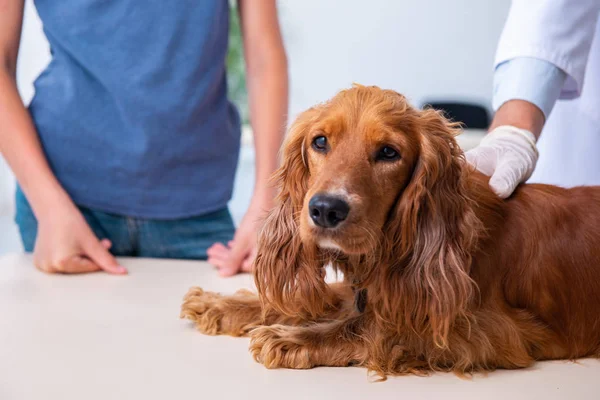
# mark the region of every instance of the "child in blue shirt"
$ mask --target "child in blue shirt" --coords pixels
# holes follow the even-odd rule
[[[46,272],[79,273],[100,270],[118,274],[126,273],[113,256],[130,256],[207,259],[218,267],[223,276],[249,269],[253,255],[258,221],[271,206],[274,194],[267,181],[277,165],[277,152],[282,140],[287,105],[287,65],[278,24],[275,0],[260,1],[238,0],[246,62],[248,89],[257,160],[254,195],[236,234],[227,206],[231,196],[240,143],[240,117],[228,98],[225,65],[228,41],[229,5],[227,0],[179,0],[175,2],[123,0],[114,3],[100,0],[34,1],[52,51],[52,61],[35,82],[35,95],[28,109],[23,106],[16,87],[16,63],[25,0],[0,3],[0,149],[18,179],[16,219],[26,251],[33,251],[36,266]]]

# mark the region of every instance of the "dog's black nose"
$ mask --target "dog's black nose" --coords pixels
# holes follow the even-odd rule
[[[338,198],[322,194],[314,195],[309,202],[309,212],[312,219],[316,225],[325,228],[334,228],[347,218],[350,208],[346,202]]]

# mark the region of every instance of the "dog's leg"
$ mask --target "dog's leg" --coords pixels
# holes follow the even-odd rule
[[[250,349],[255,359],[269,368],[281,368],[304,369],[320,366],[332,366],[367,365],[368,353],[364,335],[370,322],[361,314],[354,313],[350,316],[344,319],[301,326],[276,325],[259,327],[250,333],[251,340]]]
[[[248,290],[241,289],[233,295],[223,295],[212,292],[207,292],[198,287],[192,287],[185,296],[181,309],[181,318],[186,318],[194,322],[199,330],[204,334],[217,335],[246,336],[250,330],[259,326],[277,324],[301,325],[309,322],[301,316],[289,316],[283,315],[270,308],[266,311],[262,310],[261,303],[257,295]],[[330,286],[338,301],[338,306],[330,310],[321,318],[330,320],[338,318],[344,314],[344,310],[352,306],[352,292],[350,287],[344,284],[337,283]]]
[[[181,308],[181,318],[186,318],[194,322],[199,331],[205,334],[212,335],[224,334],[234,336],[244,336],[252,329],[261,325],[262,318],[261,307],[258,296],[250,291],[242,289],[230,296],[225,296],[212,292],[207,292],[198,287],[193,287],[187,293]]]

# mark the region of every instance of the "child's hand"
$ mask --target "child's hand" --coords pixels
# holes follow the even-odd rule
[[[233,249],[235,246],[235,241],[233,240],[226,244],[218,243],[213,244],[208,250],[208,262],[217,268],[222,276],[229,276],[239,272],[252,272],[252,266],[255,256],[255,251],[253,251],[247,255],[242,262],[241,267],[232,274],[226,272],[228,263],[232,256]]]
[[[99,240],[89,227],[83,216],[75,206],[69,206],[44,220],[39,220],[37,237],[34,252],[34,263],[37,268],[48,273],[62,273],[71,274],[92,272],[103,270],[112,274],[127,274],[126,269],[120,266],[108,250],[112,246],[108,239]]]
[[[232,276],[240,272],[251,272],[256,251],[257,229],[257,225],[254,221],[258,219],[253,211],[250,209],[245,215],[236,232],[233,240],[225,245],[221,243],[216,243],[208,249],[208,262],[215,266],[219,270],[219,274],[224,277]]]
[[[254,196],[250,206],[235,233],[234,240],[225,245],[220,243],[216,243],[208,249],[208,262],[214,265],[219,270],[219,274],[225,277],[232,276],[240,272],[251,272],[256,252],[258,230],[264,216],[271,207],[273,202],[273,195],[269,192],[265,194],[259,193]]]

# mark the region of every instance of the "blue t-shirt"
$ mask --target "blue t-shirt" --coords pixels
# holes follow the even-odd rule
[[[240,123],[237,111],[227,98],[225,61],[228,41],[229,9],[227,0],[117,0],[36,0],[35,3],[51,47],[52,61],[35,82],[35,96],[29,108],[51,168],[76,204],[103,211],[135,217],[164,219],[179,218],[203,214],[225,207],[231,196],[240,143]]]

